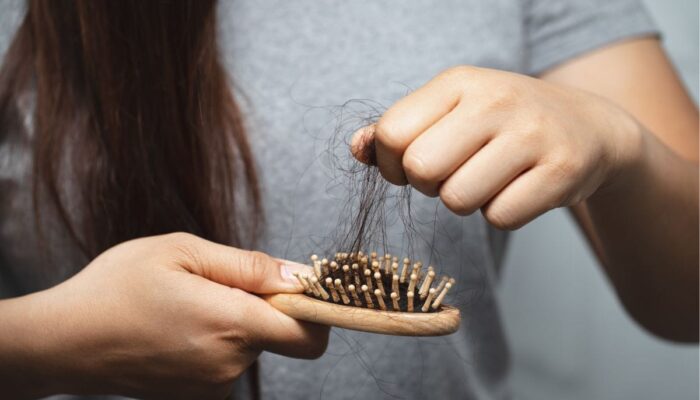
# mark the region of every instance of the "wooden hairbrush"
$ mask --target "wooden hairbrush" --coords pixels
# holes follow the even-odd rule
[[[320,259],[314,254],[311,258],[314,274],[310,276],[295,274],[305,289],[305,294],[278,294],[266,296],[266,300],[279,310],[296,319],[354,330],[404,336],[438,336],[456,332],[460,323],[460,311],[456,308],[443,304],[446,295],[455,283],[454,279],[445,276],[438,280],[433,266],[423,270],[420,260],[412,265],[408,258],[403,259],[403,267],[399,273],[398,258],[388,255],[378,258],[374,251],[369,256],[359,253],[336,253],[334,260]]]

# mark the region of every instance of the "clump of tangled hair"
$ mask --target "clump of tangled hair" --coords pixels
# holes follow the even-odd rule
[[[339,188],[346,200],[342,205],[335,231],[331,232],[329,254],[338,251],[355,253],[369,249],[387,253],[390,245],[387,235],[387,226],[391,224],[390,216],[398,216],[404,235],[410,239],[416,231],[411,216],[411,205],[412,189],[408,186],[397,187],[391,184],[382,177],[376,165],[375,147],[371,133],[371,128],[384,111],[385,107],[375,102],[367,100],[352,100],[336,108],[336,124],[327,144],[326,155],[334,181]],[[352,138],[359,130],[367,128],[361,138],[360,144],[353,147],[351,143]],[[407,240],[409,248],[412,240]]]

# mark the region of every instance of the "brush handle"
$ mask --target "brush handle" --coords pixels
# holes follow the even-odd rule
[[[263,296],[273,307],[293,318],[309,322],[360,331],[401,336],[437,336],[446,335],[454,332],[460,327],[460,314],[459,309],[442,304],[439,311],[430,313],[416,312],[404,312],[384,311],[359,307],[336,304],[314,299],[302,294],[277,294]]]

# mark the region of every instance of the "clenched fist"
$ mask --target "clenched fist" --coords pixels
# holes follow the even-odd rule
[[[549,209],[579,203],[616,177],[619,172],[633,163],[639,152],[641,134],[635,120],[610,102],[592,94],[513,73],[472,67],[456,67],[441,74],[388,109],[376,124],[360,129],[352,139],[352,152],[365,163],[363,147],[374,141],[377,164],[382,174],[389,182],[399,185],[409,184],[428,196],[439,196],[446,206],[457,214],[466,215],[480,209],[492,224],[503,229],[516,229]]]

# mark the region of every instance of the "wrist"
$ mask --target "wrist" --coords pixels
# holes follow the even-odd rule
[[[57,366],[58,362],[54,357],[58,349],[53,346],[55,330],[59,325],[47,308],[46,292],[38,292],[33,294],[0,302],[0,334],[0,379],[4,384],[0,386],[10,388],[11,397],[24,398],[34,398],[62,392],[64,381]]]
[[[608,128],[602,133],[609,137],[611,143],[607,158],[609,164],[608,173],[598,189],[592,196],[598,196],[613,192],[625,187],[634,181],[634,175],[639,172],[644,163],[647,156],[647,134],[641,124],[632,116],[618,107],[611,104],[609,116],[606,120]]]

